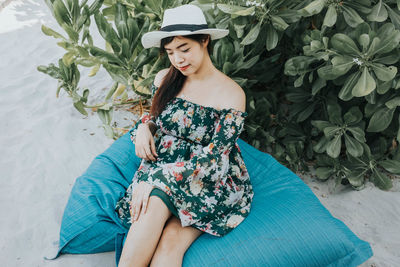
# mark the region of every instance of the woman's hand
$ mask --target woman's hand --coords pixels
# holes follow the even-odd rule
[[[149,196],[154,186],[143,181],[142,181],[133,189],[132,194],[132,196],[130,204],[131,220],[132,223],[138,219],[139,217],[139,212],[141,215],[146,213]]]
[[[154,139],[153,135],[147,123],[143,123],[139,125],[138,126],[135,143],[135,152],[138,157],[147,160],[157,161],[155,157],[159,157],[156,151]]]

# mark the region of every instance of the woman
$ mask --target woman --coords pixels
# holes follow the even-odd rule
[[[131,132],[131,138],[135,145],[135,154],[143,159],[125,195],[117,204],[116,210],[123,222],[129,230],[118,266],[181,266],[185,252],[195,240],[204,232],[217,236],[223,236],[239,225],[249,215],[253,192],[249,177],[236,142],[243,128],[244,120],[247,115],[245,95],[241,87],[227,76],[215,68],[210,59],[210,39],[222,38],[228,34],[228,30],[208,29],[205,18],[200,8],[193,5],[186,5],[165,11],[161,30],[144,34],[142,41],[145,48],[158,47],[167,52],[171,65],[169,69],[164,69],[157,74],[152,85],[153,98],[150,114],[145,114]]]

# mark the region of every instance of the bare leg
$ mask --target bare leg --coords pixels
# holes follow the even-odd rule
[[[155,196],[150,196],[146,213],[140,215],[138,220],[133,223],[130,228],[124,245],[118,267],[126,267],[130,266],[139,267],[147,267],[150,262],[159,241],[165,223],[172,214],[162,200]]]
[[[179,219],[172,215],[167,222],[161,236],[160,241],[157,246],[156,250],[152,259],[150,267],[155,267],[159,266],[166,267],[175,267],[182,266],[183,259],[184,255],[187,250],[191,245],[203,232],[195,228],[190,226],[186,227],[182,227]]]

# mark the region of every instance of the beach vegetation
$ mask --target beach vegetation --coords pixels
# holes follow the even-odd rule
[[[206,0],[189,1],[181,0],[98,0],[94,1],[62,0],[45,0],[57,22],[65,32],[60,33],[43,25],[42,32],[58,40],[57,44],[67,50],[58,62],[37,69],[58,80],[57,96],[61,89],[65,90],[72,99],[76,109],[86,116],[89,108],[97,111],[107,135],[117,139],[133,125],[117,128],[113,124],[113,112],[116,106],[130,108],[138,105],[141,113],[145,108],[146,101],[151,95],[149,88],[157,72],[169,64],[167,57],[159,54],[158,48],[144,49],[139,41],[145,32],[160,29],[164,9],[190,3],[200,6],[204,12],[210,27],[229,29],[230,33],[227,37],[214,41],[211,57],[216,67],[233,79],[246,91],[248,116],[242,138],[255,147],[270,154],[294,171],[308,171],[310,166],[314,167],[318,180],[334,179],[336,183],[348,184],[357,190],[363,189],[367,180],[384,190],[392,188],[393,174],[400,174],[400,89],[400,76],[398,72],[400,53],[400,2],[392,0],[257,0],[250,1]],[[80,68],[91,68],[89,76],[94,76],[103,67],[114,81],[103,101],[89,105],[89,92],[97,88],[79,88]],[[88,27],[94,22],[106,45],[94,44]],[[138,97],[130,97],[131,92]]]

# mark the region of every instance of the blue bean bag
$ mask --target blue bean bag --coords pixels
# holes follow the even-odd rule
[[[279,163],[271,156],[256,149],[239,138],[238,143],[250,176],[255,194],[250,214],[237,228],[224,237],[219,237],[203,234],[193,243],[184,256],[183,266],[324,266],[357,266],[371,257],[373,253],[369,244],[359,238],[341,221],[333,217],[303,181],[291,171]],[[72,189],[62,220],[58,253],[55,258],[64,253],[95,253],[116,250],[116,262],[118,262],[128,229],[124,228],[114,210],[116,203],[123,195],[140,163],[140,159],[134,154],[134,147],[127,133],[116,141],[103,153],[97,156],[83,175],[77,179]]]

